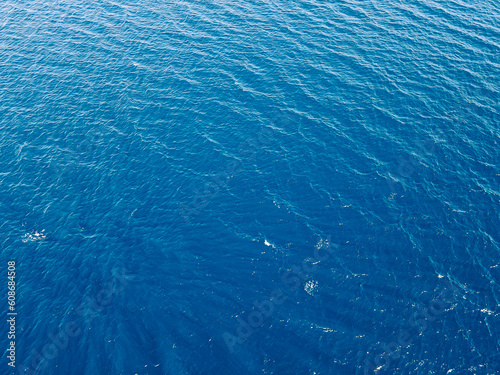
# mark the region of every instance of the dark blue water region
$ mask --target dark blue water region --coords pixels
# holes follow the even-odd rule
[[[61,375],[254,374],[292,375],[439,374],[499,375],[500,181],[499,163],[500,5],[494,0],[320,1],[313,0],[175,1],[6,1],[0,7],[0,224],[4,322],[0,324],[1,374]],[[9,293],[15,282],[15,325],[9,322]],[[15,277],[8,278],[8,261],[15,261]]]

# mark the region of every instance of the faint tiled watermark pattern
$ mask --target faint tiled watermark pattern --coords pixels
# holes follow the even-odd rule
[[[214,199],[219,195],[220,191],[228,185],[230,178],[238,175],[243,172],[243,164],[239,159],[234,159],[227,162],[224,168],[211,176],[209,181],[205,185],[202,190],[194,189],[192,202],[188,205],[181,205],[178,211],[187,224],[191,224],[190,219],[198,214]],[[257,156],[260,150],[267,144],[271,142],[270,138],[272,134],[269,129],[265,129],[255,137],[240,143],[237,150],[237,157],[241,157],[246,162],[252,162]]]
[[[407,320],[408,326],[408,330],[401,330],[393,337],[393,341],[389,342],[379,342],[376,347],[367,352],[363,365],[363,374],[367,375],[371,373],[375,373],[379,374],[388,369],[392,362],[397,360],[402,357],[402,349],[410,347],[415,339],[417,337],[423,334],[440,315],[455,302],[457,294],[457,289],[447,280],[445,285],[431,301],[417,310],[410,313]]]
[[[71,339],[76,339],[84,333],[83,325],[78,324],[76,320],[72,320],[67,323],[55,333],[49,333],[47,336],[47,342],[40,351],[36,350],[32,350],[32,356],[29,366],[23,365],[17,366],[17,375],[40,375],[43,370],[48,366],[49,362],[58,357],[61,352],[67,348]],[[120,294],[129,283],[135,276],[130,274],[124,268],[120,269],[115,269],[112,274],[112,278],[97,292],[93,298],[87,297],[76,310],[77,315],[84,318],[84,324],[90,324],[98,315],[102,311],[113,302],[113,298]]]
[[[58,179],[63,179],[68,177],[73,174],[77,173],[80,167],[89,161],[89,157],[92,157],[97,151],[99,143],[102,141],[102,137],[97,131],[91,130],[85,134],[81,142],[77,142],[75,147],[70,149],[61,149],[59,153],[53,157],[50,163],[53,172]]]
[[[243,172],[244,164],[252,163],[257,157],[264,147],[270,145],[273,141],[274,134],[270,127],[264,125],[264,128],[255,136],[239,143],[237,147],[236,158],[228,161],[222,169],[211,176],[208,182],[204,185],[202,189],[193,189],[193,197],[191,203],[180,205],[178,212],[187,224],[191,224],[190,220],[201,212],[214,199],[220,194],[221,190],[227,186],[231,178],[236,176]],[[281,127],[285,127],[292,122],[289,117],[277,111],[273,115],[272,122]]]
[[[378,373],[382,373],[390,367],[391,363],[402,357],[402,349],[410,347],[416,337],[422,335],[455,300],[457,294],[457,290],[448,280],[445,285],[441,290],[428,304],[411,313],[408,317],[408,323],[410,328],[407,330],[401,330],[396,334],[391,342],[379,342],[375,348],[368,352],[363,364],[363,374]],[[398,158],[397,178],[408,178],[412,176],[420,165],[420,163],[414,155]],[[460,126],[460,125],[469,124],[472,119],[469,107],[464,105],[456,105],[450,107],[448,122]],[[436,154],[436,146],[437,142],[433,139],[416,143],[417,148],[416,155],[422,157]],[[387,180],[393,197],[397,192],[396,188],[397,182],[392,179]],[[442,131],[438,131],[438,136],[444,139],[444,135]]]
[[[237,324],[234,333],[224,332],[222,337],[230,353],[234,353],[236,345],[244,343],[252,334],[264,324],[265,319],[270,317],[276,310],[277,306],[281,305],[286,301],[288,297],[285,293],[284,288],[277,288],[272,291],[267,299],[253,301],[253,307],[245,319],[241,316],[236,317]],[[313,281],[311,276],[317,269],[319,263],[327,260],[339,245],[331,243],[331,235],[327,239],[319,241],[314,248],[312,256],[305,259],[300,263],[284,271],[281,275],[281,281],[287,287],[286,289],[293,292],[303,287],[306,292],[310,292],[317,284]]]
[[[421,163],[414,155],[400,156],[397,161],[397,169],[395,175],[395,177],[399,179],[403,178],[409,178],[415,173],[416,169],[420,166]],[[431,155],[435,153],[436,147],[435,141],[431,140],[416,143],[417,150],[416,152],[418,156],[427,155]],[[387,183],[391,191],[391,199],[397,194],[397,187],[398,182],[391,177],[387,177]]]

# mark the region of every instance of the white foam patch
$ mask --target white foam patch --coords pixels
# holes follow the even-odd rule
[[[312,296],[316,294],[318,287],[318,282],[313,280],[309,280],[304,287],[304,289],[308,294]]]
[[[24,243],[29,242],[39,241],[45,239],[46,237],[45,230],[40,231],[42,232],[34,231],[30,232],[32,233],[26,233],[24,236],[23,241]]]
[[[273,248],[275,248],[275,246],[266,240],[264,240],[264,245],[269,246]]]

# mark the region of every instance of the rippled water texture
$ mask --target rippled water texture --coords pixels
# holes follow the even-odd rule
[[[54,375],[259,374],[500,374],[499,124],[500,8],[497,0],[319,1],[77,1],[7,1],[0,4],[0,227],[3,291],[7,291],[7,259],[16,260],[17,283],[16,374]],[[7,322],[0,324],[2,359],[0,373],[13,373],[7,362]],[[7,295],[3,294],[0,311],[7,311]]]

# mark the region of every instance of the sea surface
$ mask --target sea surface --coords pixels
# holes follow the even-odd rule
[[[351,0],[335,1],[301,0],[182,1],[122,0],[5,0],[0,5],[0,252],[1,374],[64,375],[233,375],[500,374],[500,3],[496,0]],[[9,365],[7,261],[15,261],[15,368]]]

